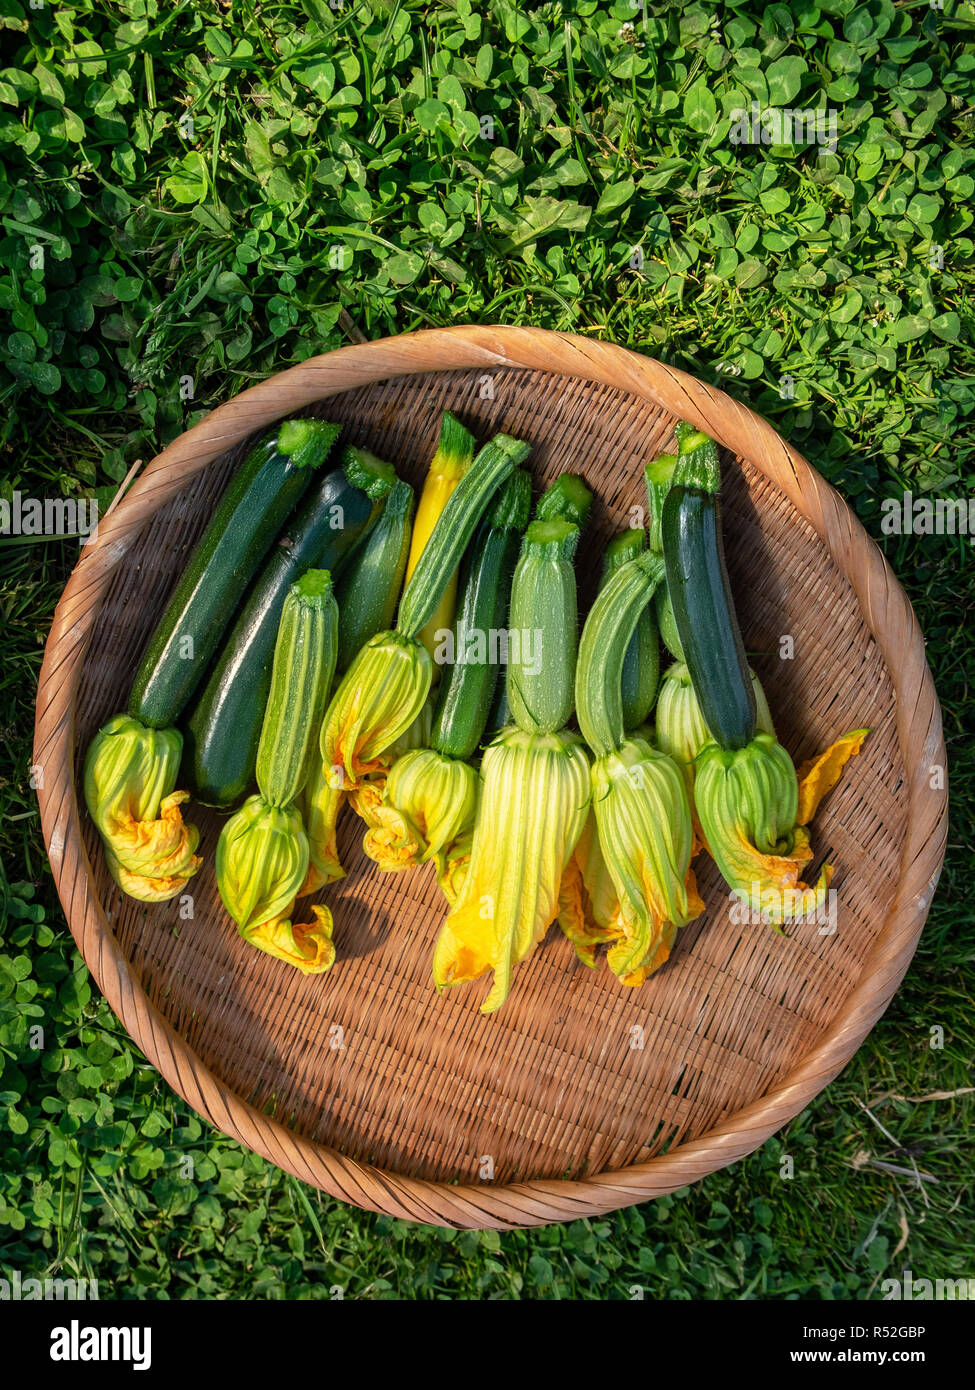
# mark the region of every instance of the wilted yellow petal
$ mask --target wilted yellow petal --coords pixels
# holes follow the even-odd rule
[[[800,825],[808,825],[813,818],[823,797],[836,785],[849,758],[858,754],[870,730],[863,728],[845,734],[820,755],[805,762],[798,768],[799,794],[797,820]]]
[[[133,873],[120,864],[107,843],[105,849],[106,861],[113,878],[128,896],[144,902],[160,902],[169,900],[184,892],[189,878],[201,867],[202,859],[194,858],[188,870],[178,875],[153,877]]]
[[[560,887],[558,920],[563,933],[572,943],[581,962],[590,967],[596,964],[596,946],[614,939],[622,933],[618,903],[610,874],[600,849],[594,816],[591,809],[585,825],[565,870]]]
[[[628,973],[619,975],[623,984],[629,987],[638,987],[668,960],[677,934],[677,926],[672,922],[665,922],[656,930],[643,961]],[[688,905],[688,920],[693,920],[705,910],[705,905],[698,893],[694,869],[689,867],[685,883]],[[618,965],[617,974],[625,968],[626,958],[621,948],[619,956],[615,957],[612,950],[608,953],[607,959],[611,966]]]
[[[107,844],[118,862],[133,873],[155,878],[183,876],[188,878],[202,862],[193,858],[200,834],[195,826],[184,824],[179,807],[190,798],[187,792],[177,791],[164,798],[160,804],[158,817],[153,820],[132,821],[115,820]]]
[[[275,919],[263,922],[241,931],[241,935],[252,945],[307,974],[324,973],[334,962],[336,952],[332,941],[333,923],[332,914],[326,906],[314,905],[312,911],[316,920],[310,924],[292,924],[289,920]]]
[[[424,847],[422,838],[409,819],[399,810],[382,802],[370,810],[371,819],[370,826],[363,838],[363,850],[383,871],[397,871],[412,867],[422,861]]]

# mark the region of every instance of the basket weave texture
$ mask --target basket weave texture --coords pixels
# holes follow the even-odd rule
[[[888,1003],[912,957],[944,857],[947,794],[929,769],[945,762],[940,712],[911,605],[874,544],[833,489],[761,419],[714,388],[621,347],[530,329],[467,327],[429,331],[338,350],[274,377],[219,408],[150,463],[81,557],[57,608],[39,684],[35,747],[43,830],[64,911],[83,957],[129,1033],[170,1084],[210,1122],[290,1172],[349,1203],[405,1218],[461,1227],[517,1227],[594,1215],[671,1191],[747,1154],[795,1114],[842,1068]],[[124,707],[135,666],[181,567],[248,443],[273,420],[298,411],[343,423],[343,440],[372,448],[417,484],[434,450],[443,408],[455,410],[482,441],[499,429],[531,441],[533,478],[540,486],[565,469],[582,472],[598,496],[579,559],[582,603],[593,595],[603,546],[642,501],[642,464],[672,443],[674,419],[684,417],[723,445],[725,547],[747,648],[768,695],[780,738],[798,763],[848,729],[868,724],[874,731],[818,813],[812,839],[818,855],[836,864],[837,931],[809,922],[779,933],[733,920],[726,890],[710,860],[697,861],[706,914],[681,932],[670,962],[637,991],[582,965],[556,929],[518,973],[507,1005],[488,1019],[478,1013],[483,981],[436,996],[430,980],[430,958],[445,908],[431,869],[385,876],[360,852],[361,823],[347,811],[338,840],[348,877],[326,893],[335,916],[338,962],[326,976],[305,978],[243,943],[219,901],[212,866],[221,817],[193,805],[206,864],[191,884],[194,917],[181,919],[179,900],[151,907],[123,897],[110,878],[80,795],[80,770],[88,740],[104,719]],[[795,656],[779,656],[790,636]]]

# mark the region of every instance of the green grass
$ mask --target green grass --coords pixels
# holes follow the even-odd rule
[[[687,1191],[602,1220],[509,1235],[447,1233],[372,1217],[322,1198],[201,1125],[132,1048],[79,962],[52,891],[29,776],[32,697],[53,605],[78,550],[70,539],[0,541],[3,661],[0,665],[0,849],[5,870],[0,955],[0,1268],[97,1277],[103,1298],[241,1297],[604,1298],[878,1297],[883,1278],[975,1276],[970,1210],[972,1165],[960,1142],[972,1123],[972,744],[965,720],[972,687],[972,551],[965,537],[881,537],[881,502],[906,490],[955,497],[973,494],[973,5],[834,0],[725,4],[417,4],[413,0],[223,4],[217,12],[182,0],[81,0],[71,8],[0,5],[8,67],[0,72],[0,278],[3,495],[95,495],[104,508],[135,459],[147,459],[206,410],[261,377],[349,339],[467,320],[536,324],[623,342],[718,383],[768,416],[841,490],[879,541],[917,608],[944,708],[952,776],[952,827],[947,868],[916,958],[892,1006],[838,1081],[753,1157]],[[731,144],[731,111],[760,105],[837,111],[837,150]]]

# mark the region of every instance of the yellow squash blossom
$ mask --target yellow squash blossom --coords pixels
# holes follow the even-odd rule
[[[316,923],[310,926],[294,925],[290,919],[308,870],[309,847],[300,812],[294,807],[274,807],[256,793],[225,823],[216,851],[216,876],[222,899],[245,941],[307,973],[321,973],[333,963],[335,951],[331,941],[332,921],[328,908],[314,907]]]
[[[395,740],[376,761],[374,769],[364,776],[358,786],[350,789],[349,800],[358,815],[373,829],[379,826],[377,815],[385,790],[389,768],[401,757],[410,751],[428,747],[431,731],[433,705],[429,696],[409,728]]]
[[[700,709],[687,666],[682,662],[674,662],[665,673],[660,686],[655,716],[656,744],[676,762],[684,774],[689,796],[693,789],[694,762],[700,752],[712,738]],[[750,672],[756,703],[756,727],[774,736],[775,732],[769,707],[764,691],[754,671]]]
[[[596,967],[596,946],[613,940],[621,934],[620,909],[616,891],[600,846],[594,813],[591,807],[585,825],[564,873],[560,890],[559,923],[564,935],[571,941],[581,962],[591,968]]]
[[[490,1014],[502,1005],[510,990],[514,966],[530,956],[559,912],[559,889],[567,863],[586,821],[590,799],[589,762],[580,738],[564,730],[558,733],[531,733],[513,727],[503,730],[485,752],[482,765],[482,784],[470,862],[460,894],[446,919],[435,950],[433,972],[438,990],[493,972],[493,985],[480,1011]]]
[[[431,749],[416,749],[401,756],[390,769],[381,801],[374,811],[375,824],[367,831],[363,842],[366,853],[385,870],[399,870],[432,860],[441,874],[445,868],[447,855],[456,841],[473,826],[477,797],[477,773],[470,764],[444,755]]]
[[[180,805],[188,799],[188,793],[174,790],[182,749],[182,737],[174,729],[154,730],[128,715],[118,715],[109,720],[93,739],[85,759],[84,790],[87,807],[105,843],[108,864],[115,880],[130,895],[148,903],[167,900],[181,892],[189,878],[198,871],[202,860],[195,855],[199,837],[197,828],[183,822]]]
[[[597,759],[592,768],[593,806],[601,850],[617,896],[620,933],[607,955],[612,972],[628,983],[640,983],[631,977],[638,973],[649,974],[667,959],[677,930],[703,911],[690,868],[693,840],[690,807],[680,769],[669,757],[640,739],[627,739],[619,748]]]
[[[864,729],[845,735],[804,769],[801,797],[798,777],[788,752],[769,734],[760,732],[742,749],[727,750],[712,742],[703,749],[696,762],[694,799],[708,850],[735,896],[776,925],[813,914],[824,906],[833,866],[825,864],[815,886],[800,881],[801,868],[813,858],[807,829],[800,819],[800,806],[808,824],[822,797],[835,784],[846,761],[859,750],[869,730]]]
[[[321,731],[320,749],[324,766],[333,770],[333,779],[340,780],[344,791],[357,790],[364,778],[385,768],[380,757],[415,721],[429,693],[433,663],[425,648],[412,639],[390,630],[371,639],[357,655],[335,693],[326,712]]]

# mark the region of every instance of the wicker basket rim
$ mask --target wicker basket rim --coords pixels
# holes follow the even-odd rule
[[[913,609],[878,547],[834,489],[759,416],[721,391],[665,364],[614,344],[533,328],[468,325],[423,331],[337,349],[275,375],[215,409],[150,462],[118,505],[106,515],[69,578],[55,612],[38,686],[33,759],[47,770],[38,792],[43,833],[61,902],[77,946],[107,1000],[148,1059],[183,1098],[214,1125],[298,1178],[354,1205],[408,1219],[449,1226],[511,1228],[596,1215],[671,1192],[753,1151],[800,1110],[843,1068],[889,1003],[912,958],[943,863],[947,830],[947,789],[930,787],[929,768],[946,763],[940,709]],[[208,1069],[149,1000],[125,959],[95,893],[81,830],[74,775],[74,708],[88,640],[112,575],[148,519],[209,462],[274,420],[338,393],[385,378],[458,369],[526,368],[590,380],[630,392],[708,432],[733,454],[746,458],[782,490],[822,539],[832,560],[854,588],[866,626],[878,644],[896,694],[898,741],[908,777],[908,818],[895,901],[858,981],[823,1037],[781,1082],[706,1133],[640,1165],[579,1179],[457,1186],[390,1173],[298,1136],[236,1095]]]

